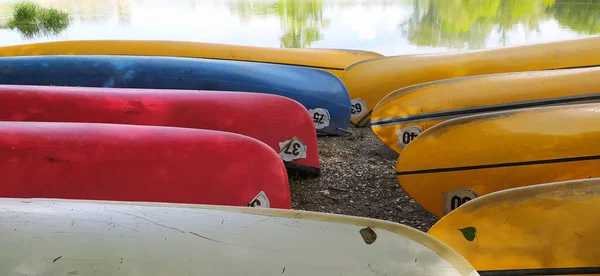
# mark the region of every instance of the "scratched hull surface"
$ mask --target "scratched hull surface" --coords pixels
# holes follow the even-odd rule
[[[12,46],[0,47],[0,56],[66,55],[129,55],[152,56],[165,56],[219,59],[260,62],[301,66],[317,68],[327,71],[339,76],[344,69],[356,62],[373,58],[384,57],[380,54],[368,51],[337,49],[293,48],[278,48],[195,42],[177,41],[137,40],[83,40],[79,41],[68,41],[46,42]]]
[[[552,183],[499,191],[476,199],[456,209],[440,220],[427,232],[454,248],[463,256],[483,275],[491,271],[504,270],[517,270],[530,273],[521,275],[600,275],[600,252],[597,246],[600,242],[599,230],[600,224],[599,216],[600,212],[600,178]],[[558,273],[561,268],[567,270]]]
[[[600,101],[600,67],[587,68],[508,73],[460,78],[426,83],[412,86],[396,91],[397,95],[392,100],[379,103],[371,117],[371,127],[380,140],[398,153],[417,136],[427,129],[441,122],[454,118],[496,111],[509,110],[555,105],[559,105]]]
[[[0,197],[26,197],[135,201],[186,203],[242,206],[246,205],[290,209],[289,183],[283,162],[272,148],[256,139],[234,133],[184,128],[91,123],[15,122],[0,122]]]
[[[432,81],[469,76],[499,73],[592,66],[600,65],[600,56],[597,50],[597,46],[600,41],[600,37],[578,39],[519,46],[454,53],[446,53],[405,56],[386,57],[358,62],[347,68],[341,77],[345,84],[351,97],[352,107],[352,123],[358,126],[365,126],[369,124],[371,114],[379,101],[389,101],[397,95],[387,95],[397,90],[413,85]]]
[[[278,153],[289,169],[314,175],[318,175],[320,169],[316,133],[312,118],[306,109],[296,101],[276,95],[251,93],[206,91],[202,93],[192,93],[182,90],[120,89],[110,88],[21,86],[0,85],[0,121],[82,122],[165,126],[215,130],[231,132],[252,137],[266,143]],[[262,110],[255,107],[261,106]]]
[[[316,69],[283,65],[235,61],[168,57],[122,56],[105,56],[101,55],[83,56],[65,56],[44,56],[6,57],[0,58],[0,84],[40,85],[129,88],[235,91],[274,94],[290,98],[299,102],[311,113],[317,132],[334,135],[345,133],[350,121],[350,104],[348,92],[340,79],[331,73]],[[264,110],[267,114],[271,110]]]
[[[403,150],[398,160],[396,170],[398,182],[415,201],[436,216],[441,217],[467,201],[492,192],[512,188],[554,182],[588,178],[600,176],[600,103],[556,106],[490,113],[452,119],[435,126],[422,133]]]
[[[36,199],[1,199],[0,228],[3,248],[0,252],[0,273],[7,276],[27,274],[54,276],[76,273],[80,275],[189,275],[312,275],[466,275],[473,276],[478,275],[464,259],[447,246],[423,232],[395,223],[370,219],[300,211],[189,205],[40,200]]]

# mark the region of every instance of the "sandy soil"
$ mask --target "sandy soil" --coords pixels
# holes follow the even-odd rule
[[[365,128],[351,128],[352,134],[347,136],[339,137],[319,137],[319,149],[321,165],[321,176],[317,178],[302,178],[291,175],[290,180],[292,205],[293,209],[359,216],[387,220],[407,225],[426,232],[438,219],[426,211],[404,192],[398,184],[395,177],[395,168],[398,154],[383,144],[373,133],[370,128]]]

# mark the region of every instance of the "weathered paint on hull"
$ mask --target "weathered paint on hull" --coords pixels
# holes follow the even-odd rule
[[[150,56],[164,56],[198,58],[233,60],[259,62],[310,67],[327,71],[337,76],[341,75],[344,69],[356,62],[373,58],[384,57],[380,54],[368,51],[340,49],[290,48],[277,48],[194,42],[176,41],[144,40],[82,40],[78,41],[64,41],[36,43],[21,45],[0,47],[0,56],[26,56],[49,55],[127,55]]]
[[[261,206],[290,209],[290,201],[288,177],[282,161],[274,150],[267,145],[253,138],[233,133],[198,129],[114,124],[33,122],[0,122],[0,197],[18,198],[23,197],[161,202],[210,204],[238,206],[255,205],[254,199],[258,196]]]
[[[428,232],[453,248],[463,256],[483,275],[521,275],[600,275],[600,251],[597,247],[600,243],[600,214],[600,178],[544,184],[500,191],[478,198],[456,209],[438,221]],[[512,274],[507,272],[512,269]]]
[[[389,101],[388,95],[396,90],[413,85],[438,80],[468,76],[498,73],[578,67],[600,65],[600,56],[596,46],[600,43],[600,36],[587,38],[528,45],[454,53],[425,54],[421,55],[386,57],[358,62],[347,68],[341,77],[345,84],[351,97],[353,109],[351,122],[358,126],[366,126],[370,121],[371,113],[379,101]]]
[[[346,134],[350,118],[350,101],[346,88],[339,78],[323,70],[293,66],[235,61],[168,57],[120,56],[50,56],[6,57],[0,58],[0,84],[28,85],[80,86],[87,87],[130,88],[200,90],[232,91],[274,94],[290,98],[299,102],[311,113],[317,132],[332,135]]]
[[[581,179],[600,176],[600,103],[526,109],[483,114],[452,119],[437,125],[422,133],[403,150],[398,160],[396,169],[397,179],[401,186],[415,201],[437,217],[441,217],[462,204],[476,197],[500,190],[544,183]]]
[[[536,107],[600,101],[600,67],[540,71],[507,73],[459,78],[437,81],[410,86],[396,91],[385,101],[380,102],[371,116],[371,128],[378,138],[395,151],[399,153],[418,135],[429,128],[444,121],[458,117],[479,114],[487,112]]]
[[[28,274],[55,276],[71,274],[86,275],[283,275],[407,275],[423,276],[478,275],[471,265],[449,247],[425,233],[399,224],[373,219],[301,211],[173,204],[158,204],[25,199],[0,199],[1,241],[3,248],[0,252],[0,274],[8,276]]]
[[[269,94],[255,93],[207,91],[196,93],[180,90],[122,89],[112,88],[21,86],[0,85],[0,121],[80,122],[125,124],[179,127],[225,131],[253,137],[265,143],[278,152],[288,169],[313,175],[318,175],[320,170],[317,139],[313,121],[308,111],[300,103],[288,98]]]

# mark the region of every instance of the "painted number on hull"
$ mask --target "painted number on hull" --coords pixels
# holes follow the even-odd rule
[[[330,115],[328,111],[328,110],[321,108],[317,108],[315,109],[310,109],[309,111],[312,117],[315,124],[316,129],[322,129],[328,127],[330,123]]]
[[[306,158],[307,146],[303,141],[296,137],[293,137],[292,139],[279,143],[280,150],[279,155],[283,160],[288,162],[300,159]]]
[[[397,137],[398,135],[397,145],[401,148],[403,149],[419,135],[423,132],[422,131],[418,126],[408,126],[396,131]]]
[[[358,98],[357,99],[353,99],[351,102],[351,118],[354,119],[359,118],[365,113],[367,109],[366,104],[362,99]]]
[[[476,198],[477,194],[473,190],[469,189],[463,189],[459,188],[447,193],[443,193],[442,195],[444,202],[444,211],[443,209],[444,214],[447,214],[453,210],[470,201]]]
[[[270,208],[270,204],[269,200],[264,191],[261,191],[258,195],[251,200],[247,205],[247,207],[266,208]]]

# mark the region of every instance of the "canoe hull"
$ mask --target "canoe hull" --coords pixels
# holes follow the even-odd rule
[[[476,199],[455,210],[437,222],[428,232],[461,253],[483,276],[485,271],[513,270],[532,270],[530,274],[518,275],[563,275],[600,274],[600,263],[597,246],[600,242],[598,213],[600,213],[600,179],[581,180],[551,183],[500,191]],[[458,229],[470,229],[474,230],[476,237],[472,242],[466,239]],[[562,269],[566,270],[561,273],[551,274]]]
[[[499,112],[463,117],[446,121],[427,130],[409,144],[401,153],[397,163],[397,180],[406,192],[418,203],[434,215],[441,217],[468,201],[492,192],[518,187],[545,183],[598,177],[600,165],[600,128],[597,122],[600,104],[590,104],[570,105]]]
[[[82,275],[94,273],[104,275],[178,275],[182,274],[241,275],[327,275],[335,274],[362,275],[377,273],[391,275],[478,275],[462,257],[427,234],[402,225],[371,219],[299,211],[172,204],[118,203],[27,199],[15,200],[1,199],[0,203],[7,210],[0,212],[0,229],[4,234],[0,238],[6,249],[0,251],[1,273],[8,276],[24,274],[25,269],[49,276],[60,275],[75,271]]]
[[[383,57],[383,55],[374,52],[357,50],[336,49],[294,48],[276,48],[194,42],[176,41],[141,40],[82,40],[80,41],[64,41],[35,43],[23,45],[0,47],[0,56],[66,55],[128,55],[151,56],[163,56],[216,59],[247,61],[310,67],[327,71],[339,77],[344,69],[356,62],[373,58]]]
[[[235,61],[166,57],[118,56],[98,56],[52,56],[8,57],[0,58],[0,83],[18,85],[39,85],[126,88],[232,91],[274,94],[290,98],[299,102],[311,113],[317,132],[332,135],[345,134],[350,121],[350,103],[347,91],[340,79],[330,73],[315,69],[292,66]]]
[[[399,153],[418,135],[429,128],[450,119],[490,112],[547,106],[595,102],[600,101],[600,67],[495,74],[491,75],[466,77],[425,83],[398,90],[388,97],[389,101],[380,102],[371,117],[371,127],[380,140],[395,151]]]
[[[446,53],[406,56],[386,57],[358,62],[347,68],[341,77],[350,93],[352,103],[361,105],[360,112],[355,111],[351,120],[353,124],[361,127],[369,124],[371,115],[379,101],[389,101],[390,93],[412,85],[439,80],[470,76],[500,73],[593,66],[600,65],[600,55],[598,55],[597,46],[600,41],[600,37],[586,38],[519,46],[454,53]]]
[[[246,206],[262,193],[266,194],[262,207],[281,208],[290,208],[289,185],[285,168],[277,153],[265,144],[253,138],[228,132],[182,128],[111,124],[32,122],[0,122],[0,173],[3,184],[0,188],[0,197],[25,197],[135,201],[214,204],[221,205]]]
[[[255,138],[265,143],[278,152],[288,169],[317,176],[320,170],[316,133],[312,118],[305,108],[296,101],[280,96],[258,93],[204,91],[197,93],[180,90],[123,89],[111,88],[20,86],[0,85],[0,121],[76,122],[104,123],[180,127],[231,132]]]

